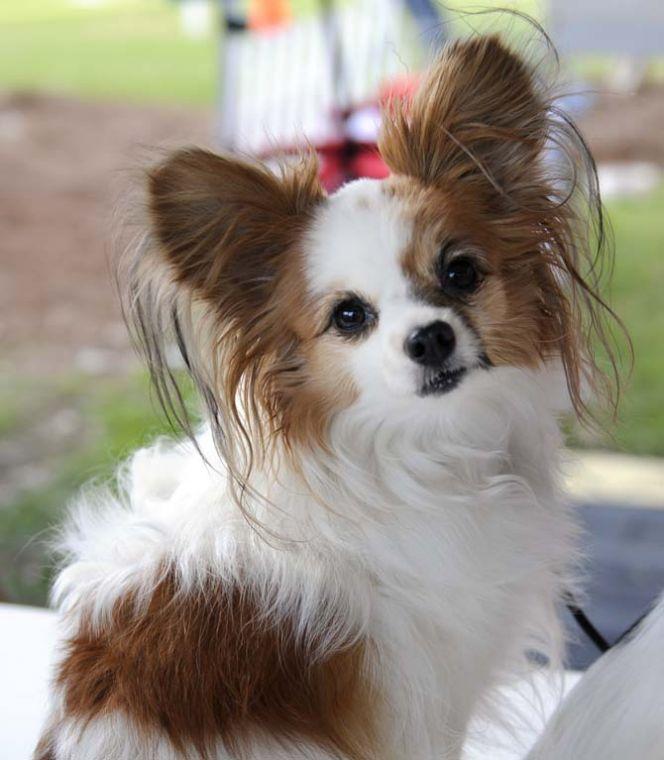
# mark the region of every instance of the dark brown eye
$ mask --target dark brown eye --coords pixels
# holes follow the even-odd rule
[[[368,322],[368,314],[365,306],[359,299],[349,298],[338,303],[335,307],[332,316],[332,320],[339,331],[345,333],[353,333],[361,331]]]
[[[443,269],[442,278],[442,285],[443,289],[454,295],[454,294],[463,295],[473,293],[479,286],[481,280],[479,271],[474,261],[470,258],[466,256],[458,256],[449,262]]]

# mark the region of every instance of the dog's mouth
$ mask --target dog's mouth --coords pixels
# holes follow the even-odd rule
[[[427,375],[420,389],[419,395],[423,396],[438,395],[442,395],[449,392],[457,387],[467,370],[464,366],[454,369],[445,369],[439,370]]]

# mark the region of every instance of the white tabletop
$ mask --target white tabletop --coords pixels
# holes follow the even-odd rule
[[[56,635],[55,615],[48,611],[29,607],[0,604],[0,754],[4,760],[29,760],[34,749],[46,714],[48,700],[48,682]]]

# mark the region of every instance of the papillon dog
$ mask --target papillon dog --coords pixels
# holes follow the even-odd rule
[[[82,495],[63,537],[66,560],[53,589],[63,629],[53,684],[51,713],[35,756],[39,760],[298,760],[453,760],[461,756],[470,720],[496,709],[496,690],[546,660],[558,663],[562,644],[557,606],[575,582],[576,526],[559,484],[560,414],[569,408],[582,417],[601,378],[592,358],[606,310],[594,279],[601,218],[593,161],[572,121],[559,109],[542,72],[492,35],[447,44],[412,97],[386,104],[378,149],[392,174],[385,180],[354,180],[329,197],[320,186],[316,159],[311,154],[276,171],[250,161],[191,148],[175,152],[147,172],[147,230],[123,267],[126,309],[140,339],[161,400],[187,425],[172,356],[176,347],[203,402],[205,422],[180,443],[161,442],[137,452],[120,471],[117,488]]]

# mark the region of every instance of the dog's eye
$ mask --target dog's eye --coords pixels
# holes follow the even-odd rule
[[[472,293],[479,287],[481,280],[480,273],[474,261],[470,258],[466,256],[458,256],[451,261],[444,267],[441,279],[441,284],[444,290],[452,294],[464,295]]]
[[[332,316],[333,321],[338,330],[344,333],[350,333],[359,332],[368,322],[368,314],[365,305],[357,299],[353,298],[349,298],[338,303],[335,307]]]

